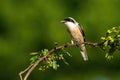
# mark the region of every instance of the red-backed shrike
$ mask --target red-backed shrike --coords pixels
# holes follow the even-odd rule
[[[80,24],[73,19],[74,18],[68,17],[64,19],[61,21],[61,22],[65,24],[67,27],[67,29],[72,39],[72,43],[78,44],[77,45],[80,49],[81,54],[84,60],[87,61],[88,59],[87,52],[86,51],[85,44],[80,44],[85,41],[85,34],[84,33],[81,25],[78,25]]]

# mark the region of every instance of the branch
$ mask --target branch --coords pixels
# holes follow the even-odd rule
[[[31,73],[36,67],[36,66],[46,58],[51,54],[57,50],[63,49],[69,47],[76,46],[76,44],[74,44],[68,43],[70,44],[61,45],[63,46],[58,46],[48,51],[46,55],[42,57],[39,57],[37,61],[35,63],[31,64],[24,70],[19,73],[20,79],[23,80],[27,80],[27,79]],[[94,46],[99,46],[99,44],[98,43],[88,42],[83,42],[80,44],[84,44]],[[24,77],[22,77],[22,73],[23,74],[26,73]]]

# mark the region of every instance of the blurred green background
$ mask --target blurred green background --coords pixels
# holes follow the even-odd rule
[[[0,79],[3,80],[19,80],[19,78],[18,73],[29,65],[29,57],[30,59],[29,53],[31,52],[38,51],[45,48],[52,49],[50,48],[54,47],[54,42],[56,41],[62,44],[69,42],[70,42],[70,38],[68,33],[67,33],[65,25],[59,22],[64,18],[70,16],[74,18],[83,25],[86,36],[86,41],[97,42],[99,42],[100,37],[105,35],[106,30],[114,26],[119,26],[120,24],[120,0],[0,0]],[[31,80],[120,80],[120,60],[119,58],[120,56],[117,51],[114,55],[114,57],[111,61],[107,61],[104,57],[105,53],[98,48],[87,46],[87,51],[89,56],[89,60],[90,61],[86,62],[83,61],[78,49],[76,47],[68,48],[66,49],[74,56],[71,58],[67,58],[67,62],[68,61],[70,65],[68,66],[60,62],[60,66],[62,66],[56,71],[51,69],[43,72],[37,70],[37,69],[33,72],[29,78]]]

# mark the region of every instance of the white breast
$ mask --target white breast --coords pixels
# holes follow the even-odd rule
[[[69,34],[70,32],[71,37],[73,40],[73,41],[78,43],[82,41],[84,41],[82,34],[80,31],[78,24],[77,22],[76,24],[71,22],[67,22],[65,23],[68,29]]]
[[[71,22],[66,22],[65,24],[67,25],[68,29],[72,29],[76,27],[76,24],[75,24]]]

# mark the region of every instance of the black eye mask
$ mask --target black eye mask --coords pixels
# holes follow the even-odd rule
[[[75,21],[69,18],[65,18],[64,21],[67,21],[75,23]]]

